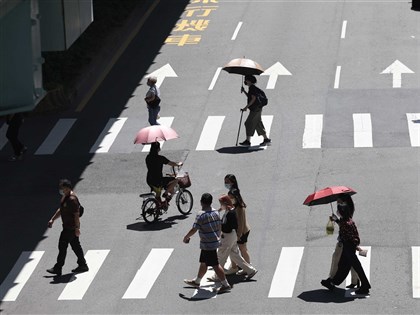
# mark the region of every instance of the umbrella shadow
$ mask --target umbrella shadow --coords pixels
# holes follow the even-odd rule
[[[126,227],[128,230],[139,231],[157,231],[164,230],[170,228],[174,225],[179,224],[175,221],[178,220],[184,220],[188,218],[188,215],[177,215],[166,218],[165,220],[158,220],[157,222],[153,223],[139,222],[127,225]],[[140,216],[137,220],[141,220]]]
[[[217,152],[225,154],[236,154],[251,153],[257,151],[261,151],[265,149],[262,147],[258,147],[254,148],[254,146],[250,151],[249,147],[245,146],[233,146],[229,147],[223,147],[216,150]]]
[[[356,297],[346,297],[345,294],[346,290],[339,288],[335,288],[333,292],[325,289],[318,289],[309,291],[305,291],[298,295],[298,299],[299,298],[307,302],[328,303],[345,303],[353,301]]]

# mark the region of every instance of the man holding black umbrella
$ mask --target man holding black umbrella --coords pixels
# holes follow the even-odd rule
[[[246,75],[243,83],[249,87],[248,92],[245,91],[244,87],[241,87],[241,92],[245,93],[248,99],[247,105],[241,111],[251,110],[245,122],[246,132],[246,140],[240,143],[240,145],[247,146],[251,145],[250,139],[256,131],[259,136],[263,136],[264,139],[262,143],[259,144],[263,146],[271,144],[271,140],[267,136],[265,128],[261,118],[262,108],[259,103],[258,105],[257,96],[259,93],[259,89],[255,85],[257,81],[254,75]]]

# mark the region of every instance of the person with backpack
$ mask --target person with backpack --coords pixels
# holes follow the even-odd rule
[[[54,221],[60,216],[62,220],[63,229],[60,235],[58,247],[59,248],[59,252],[56,263],[53,268],[47,269],[47,272],[59,276],[62,274],[62,268],[64,265],[67,252],[67,248],[69,244],[76,255],[78,267],[72,270],[73,273],[78,273],[87,272],[89,269],[84,256],[83,250],[79,241],[80,231],[80,204],[76,195],[73,190],[70,180],[66,179],[62,179],[59,183],[59,191],[61,196],[60,206],[48,223],[48,227],[52,228]]]
[[[266,132],[264,125],[261,118],[262,111],[262,107],[267,104],[267,99],[264,92],[255,85],[257,81],[254,75],[246,75],[243,83],[249,87],[248,92],[245,91],[244,87],[241,87],[241,93],[245,93],[247,97],[247,105],[240,110],[245,112],[248,108],[250,110],[249,114],[245,122],[246,134],[246,140],[240,143],[240,145],[247,146],[251,145],[250,141],[256,130],[259,136],[263,136],[264,139],[262,143],[259,144],[262,146],[271,144],[271,139],[268,138]]]

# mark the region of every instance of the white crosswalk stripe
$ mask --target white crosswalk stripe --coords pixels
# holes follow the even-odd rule
[[[258,135],[256,131],[253,136],[251,138],[251,145],[248,150],[253,150],[266,149],[267,147],[268,146],[260,147],[260,143],[263,141],[263,137]],[[270,135],[271,127],[273,120],[273,115],[262,115],[261,117],[265,128],[267,137],[271,136]]]
[[[147,296],[156,280],[163,269],[166,263],[173,252],[173,248],[158,248],[160,249],[153,248],[144,262],[141,267],[137,272],[135,276],[122,298],[125,299],[143,299],[147,298]]]
[[[354,147],[373,147],[372,133],[372,129],[371,116],[369,113],[359,113],[353,114],[354,132]]]
[[[58,299],[59,300],[81,300],[91,284],[103,263],[107,256],[110,250],[90,250],[86,252],[85,258],[88,263],[89,267],[89,271],[84,273],[80,273],[73,276],[75,279],[67,284]]]
[[[201,133],[199,141],[196,148],[197,151],[214,150],[218,139],[219,135],[225,116],[209,116],[206,121]]]
[[[114,118],[110,119],[104,129],[95,143],[92,147],[89,153],[103,153],[108,152],[127,119],[127,118],[123,117],[121,118]]]
[[[420,113],[407,113],[407,118],[409,133],[411,145],[413,147],[420,147]]]
[[[420,298],[420,246],[413,246],[412,249],[412,284],[413,298]]]
[[[283,247],[281,251],[280,257],[272,280],[270,290],[268,296],[270,298],[289,298],[293,296],[293,292],[295,284],[304,250],[304,247]]]
[[[370,283],[370,274],[371,254],[371,246],[362,246],[362,250],[367,250],[367,256],[365,257],[358,255],[358,258],[369,281]],[[345,295],[347,297],[353,297],[355,296],[353,291],[351,290],[346,290]],[[346,279],[346,286],[351,284],[351,275],[350,272]]]
[[[65,137],[77,119],[60,119],[56,124],[47,137],[35,153],[35,155],[40,155],[53,154],[59,145]]]
[[[316,115],[305,115],[305,125],[302,143],[302,147],[306,149],[309,148],[321,148],[321,143],[323,124],[323,114],[318,114]]]
[[[24,251],[20,256],[12,269],[0,287],[0,300],[4,302],[5,301],[15,301],[23,288],[35,269],[44,253],[44,251]]]

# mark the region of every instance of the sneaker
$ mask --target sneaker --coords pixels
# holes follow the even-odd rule
[[[243,146],[250,146],[251,145],[250,141],[246,140],[240,143],[239,144]]]
[[[258,270],[256,269],[254,269],[251,273],[247,275],[247,280],[249,280],[257,274]]]
[[[222,286],[218,288],[214,288],[213,292],[214,291],[218,293],[218,294],[221,293],[230,292],[232,288],[229,284],[229,286],[222,285]]]
[[[238,272],[240,270],[237,268],[230,268],[227,270],[225,270],[225,275],[232,275]]]
[[[57,275],[57,276],[61,276],[62,272],[61,269],[50,268],[50,269],[45,270],[49,273]]]
[[[260,142],[260,146],[263,146],[271,144],[271,139],[267,138],[268,139],[264,139],[264,140],[261,144]]]
[[[201,285],[198,283],[194,281],[196,280],[192,280],[184,279],[184,283],[193,287],[199,288],[198,287]]]
[[[331,281],[327,280],[322,280],[321,283],[321,285],[327,288],[331,291],[334,290],[335,286],[334,285]]]
[[[89,269],[87,265],[84,265],[80,266],[79,264],[79,266],[71,271],[74,273],[81,273],[89,271]]]
[[[237,270],[236,275],[241,276],[246,275],[246,272],[242,269],[238,271]]]
[[[354,291],[355,294],[360,295],[369,295],[369,288],[366,288],[360,287],[358,290]]]

